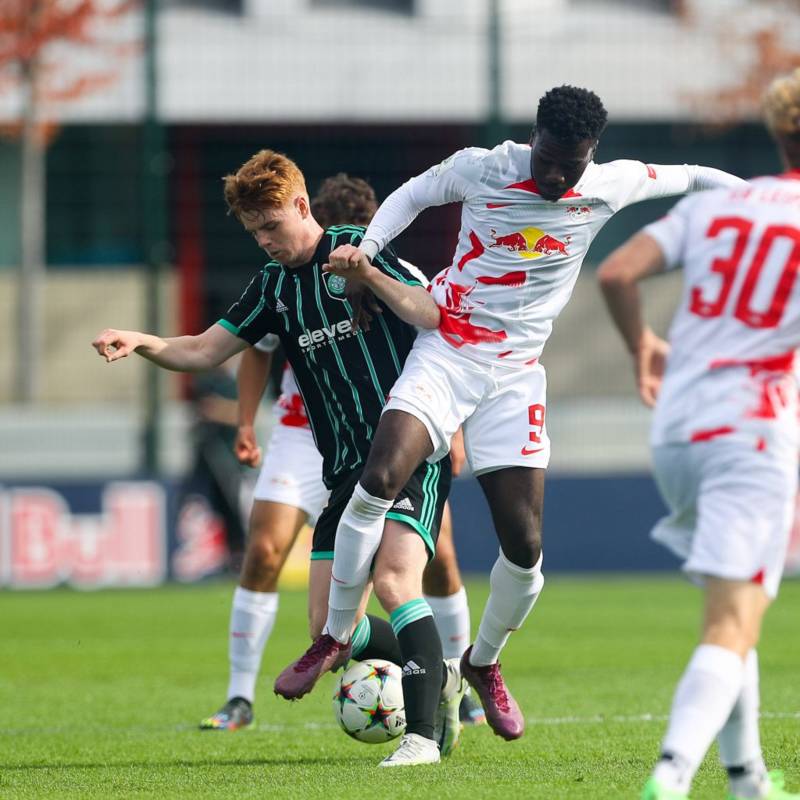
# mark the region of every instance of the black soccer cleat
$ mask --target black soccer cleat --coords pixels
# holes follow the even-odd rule
[[[199,726],[201,730],[222,730],[233,731],[248,727],[254,723],[253,705],[247,700],[241,697],[234,697],[227,701],[221,709],[211,716],[201,721]]]

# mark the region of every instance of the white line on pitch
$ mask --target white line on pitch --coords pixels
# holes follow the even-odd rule
[[[668,716],[661,714],[641,714],[639,715],[608,715],[549,717],[527,717],[526,722],[530,725],[551,726],[614,723],[658,722],[662,723],[668,721]],[[315,730],[338,729],[338,725],[334,723],[316,722],[306,722],[293,724],[261,723],[254,726],[257,730],[267,732],[284,732],[292,729]],[[800,712],[762,712],[760,716],[764,719],[800,719]]]

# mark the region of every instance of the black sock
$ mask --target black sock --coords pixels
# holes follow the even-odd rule
[[[425,616],[406,625],[397,633],[402,658],[403,670],[402,682],[407,726],[406,733],[415,733],[432,740],[434,739],[434,720],[440,697],[443,677],[443,660],[441,642],[432,616]]]
[[[356,657],[361,661],[373,658],[386,660],[401,666],[402,661],[399,643],[390,624],[387,620],[371,615],[367,615],[370,625],[370,635],[366,644]]]

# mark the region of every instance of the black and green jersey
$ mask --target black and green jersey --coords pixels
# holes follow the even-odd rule
[[[256,275],[240,298],[218,322],[228,330],[253,345],[269,332],[280,337],[304,402],[317,447],[323,456],[323,481],[331,489],[336,479],[364,465],[387,396],[400,372],[416,336],[416,328],[400,319],[384,305],[382,314],[375,314],[369,331],[353,331],[352,309],[345,295],[345,279],[322,271],[332,249],[345,243],[360,244],[365,228],[350,225],[331,227],[325,232],[310,262],[298,268],[290,268],[272,260]],[[375,257],[373,264],[389,276],[409,285],[422,285],[421,280],[400,263],[394,253],[388,248]]]

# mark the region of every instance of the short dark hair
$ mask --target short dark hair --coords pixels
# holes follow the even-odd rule
[[[584,139],[599,139],[607,123],[607,112],[600,99],[593,91],[568,85],[552,88],[540,99],[537,111],[535,130],[545,129],[562,144],[573,145]]]
[[[363,179],[351,177],[345,173],[339,173],[334,176],[325,179],[310,204],[313,217],[325,228],[335,225],[349,224],[367,226],[377,210],[378,204],[374,189]]]

